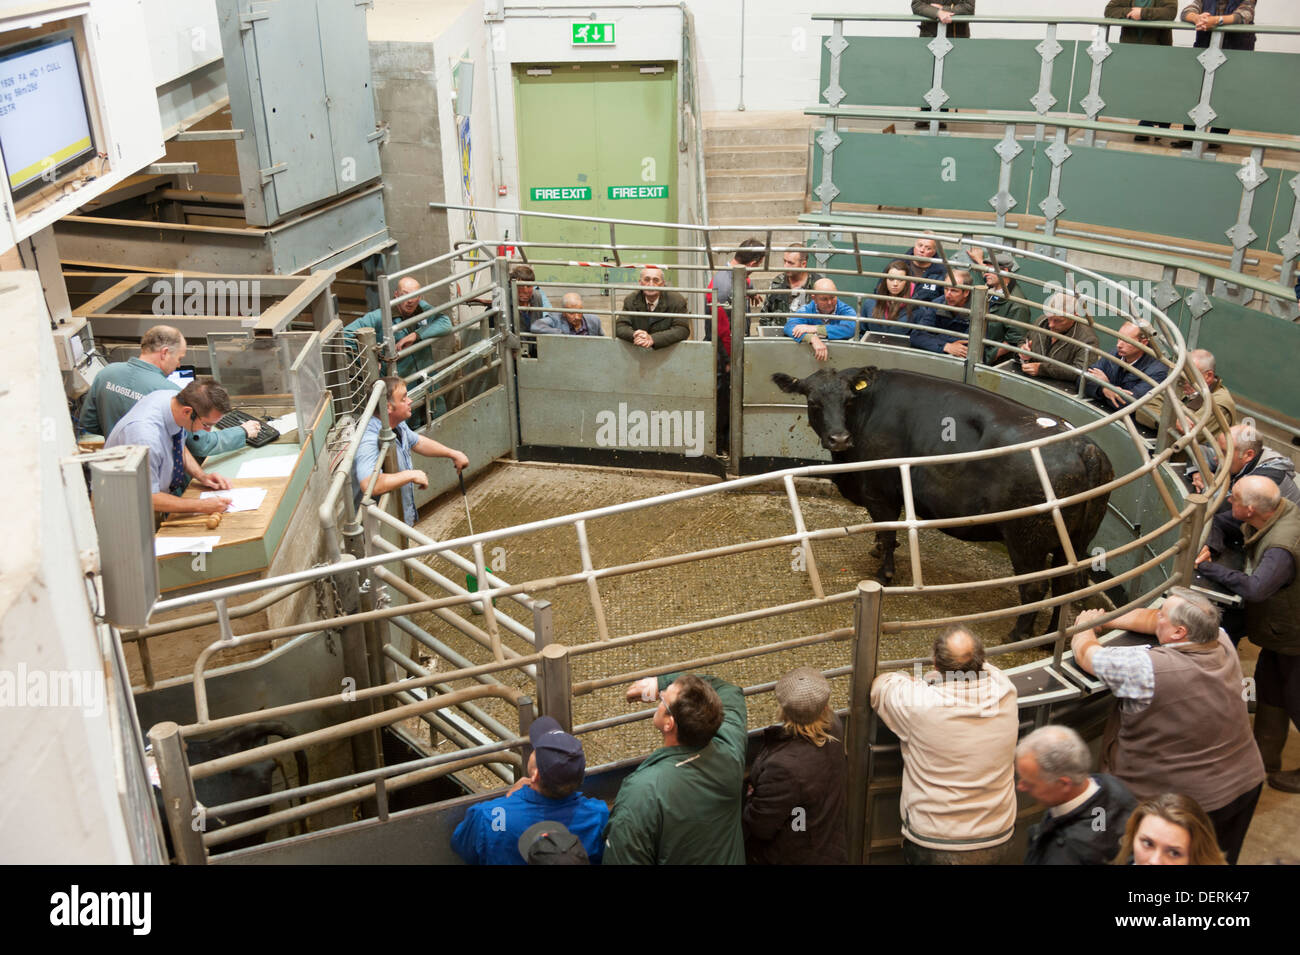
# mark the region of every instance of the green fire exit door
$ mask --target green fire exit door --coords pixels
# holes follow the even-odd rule
[[[673,64],[582,63],[515,67],[514,80],[521,209],[577,215],[653,221],[677,222],[676,78]],[[577,244],[579,249],[529,248],[529,259],[598,261],[604,254],[594,248],[596,243],[609,244],[608,228],[591,223],[524,217],[522,225],[524,240]],[[616,233],[619,245],[673,245],[682,242],[671,229],[619,226]],[[599,272],[536,264],[540,283],[600,282]],[[664,262],[668,253],[648,251],[624,254],[623,262]]]

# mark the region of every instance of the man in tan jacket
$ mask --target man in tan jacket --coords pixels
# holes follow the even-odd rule
[[[1017,805],[1014,775],[1014,758],[1019,722],[1015,688],[1001,671],[985,662],[983,642],[969,631],[955,626],[935,641],[934,670],[924,676],[893,672],[880,675],[871,687],[871,706],[901,741],[904,764],[901,804],[904,859],[910,864],[996,864],[1002,860],[1013,836]]]

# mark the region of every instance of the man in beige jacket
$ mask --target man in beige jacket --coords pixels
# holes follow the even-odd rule
[[[924,676],[895,672],[880,675],[871,687],[871,704],[880,717],[900,739],[904,764],[901,805],[904,859],[910,864],[998,864],[1006,852],[1013,834],[1017,805],[1014,775],[1014,757],[1019,722],[1015,688],[1001,671],[985,662],[983,641],[966,629],[953,627],[934,642],[934,670]]]

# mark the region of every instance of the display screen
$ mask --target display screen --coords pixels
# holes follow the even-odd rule
[[[56,181],[60,174],[96,153],[72,33],[64,31],[0,51],[0,145],[10,190],[16,197],[39,189],[43,184]]]

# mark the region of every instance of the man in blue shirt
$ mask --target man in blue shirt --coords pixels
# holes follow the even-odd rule
[[[112,364],[96,374],[77,419],[80,426],[88,434],[110,435],[118,423],[144,395],[160,390],[180,391],[181,387],[168,378],[183,363],[187,349],[186,341],[180,331],[170,326],[161,325],[150,328],[142,337],[140,356]],[[206,457],[236,450],[245,446],[246,440],[257,436],[261,427],[260,422],[248,421],[237,427],[195,432],[186,437],[186,447],[199,463]]]
[[[369,496],[376,500],[389,491],[400,489],[404,522],[413,527],[418,519],[412,485],[424,488],[428,486],[428,478],[424,471],[413,468],[412,451],[424,456],[450,458],[459,472],[468,466],[468,459],[462,452],[449,448],[426,436],[416,434],[404,423],[413,414],[405,383],[398,377],[385,377],[389,397],[386,410],[389,423],[396,435],[395,444],[399,469],[396,473],[379,473]],[[379,459],[380,419],[376,416],[368,421],[354,461],[355,493],[354,503],[359,506],[365,488]]]
[[[562,312],[558,315],[549,313],[534,322],[531,331],[536,334],[556,334],[601,337],[603,332],[600,320],[596,315],[583,312],[583,300],[579,294],[570,292],[562,297]]]
[[[822,278],[814,283],[812,300],[796,312],[785,324],[784,334],[802,343],[807,337],[817,361],[827,361],[828,350],[824,340],[847,340],[852,338],[856,330],[856,313],[851,307],[839,300],[836,294],[837,289],[832,279]],[[829,319],[832,315],[840,318]]]
[[[182,495],[189,476],[206,489],[225,490],[232,486],[224,476],[206,474],[183,443],[186,432],[208,431],[230,409],[229,398],[225,390],[210,377],[193,381],[178,393],[164,389],[152,392],[140,399],[112,430],[105,443],[105,449],[127,445],[138,445],[148,448],[152,505],[155,513],[208,514],[222,512],[228,508],[229,500],[220,497],[182,499]]]
[[[1136,374],[1141,371],[1156,383],[1164,382],[1168,369],[1156,356],[1147,354],[1139,346],[1120,338],[1112,354],[1115,358],[1103,359],[1086,372],[1096,381],[1085,381],[1085,395],[1107,410],[1117,409],[1148,393],[1155,386]],[[1149,338],[1137,324],[1128,321],[1120,328],[1120,335],[1139,341],[1144,346],[1149,344]],[[1134,370],[1123,367],[1116,358],[1132,366]]]
[[[609,809],[602,800],[582,796],[578,791],[585,773],[585,757],[580,741],[562,730],[555,718],[543,716],[531,723],[529,735],[533,750],[528,763],[527,775],[513,785],[504,797],[470,806],[452,835],[452,849],[469,864],[522,865],[527,863],[519,849],[520,838],[537,822],[557,821],[581,841],[591,863],[600,864],[604,849],[603,833],[609,818]]]

